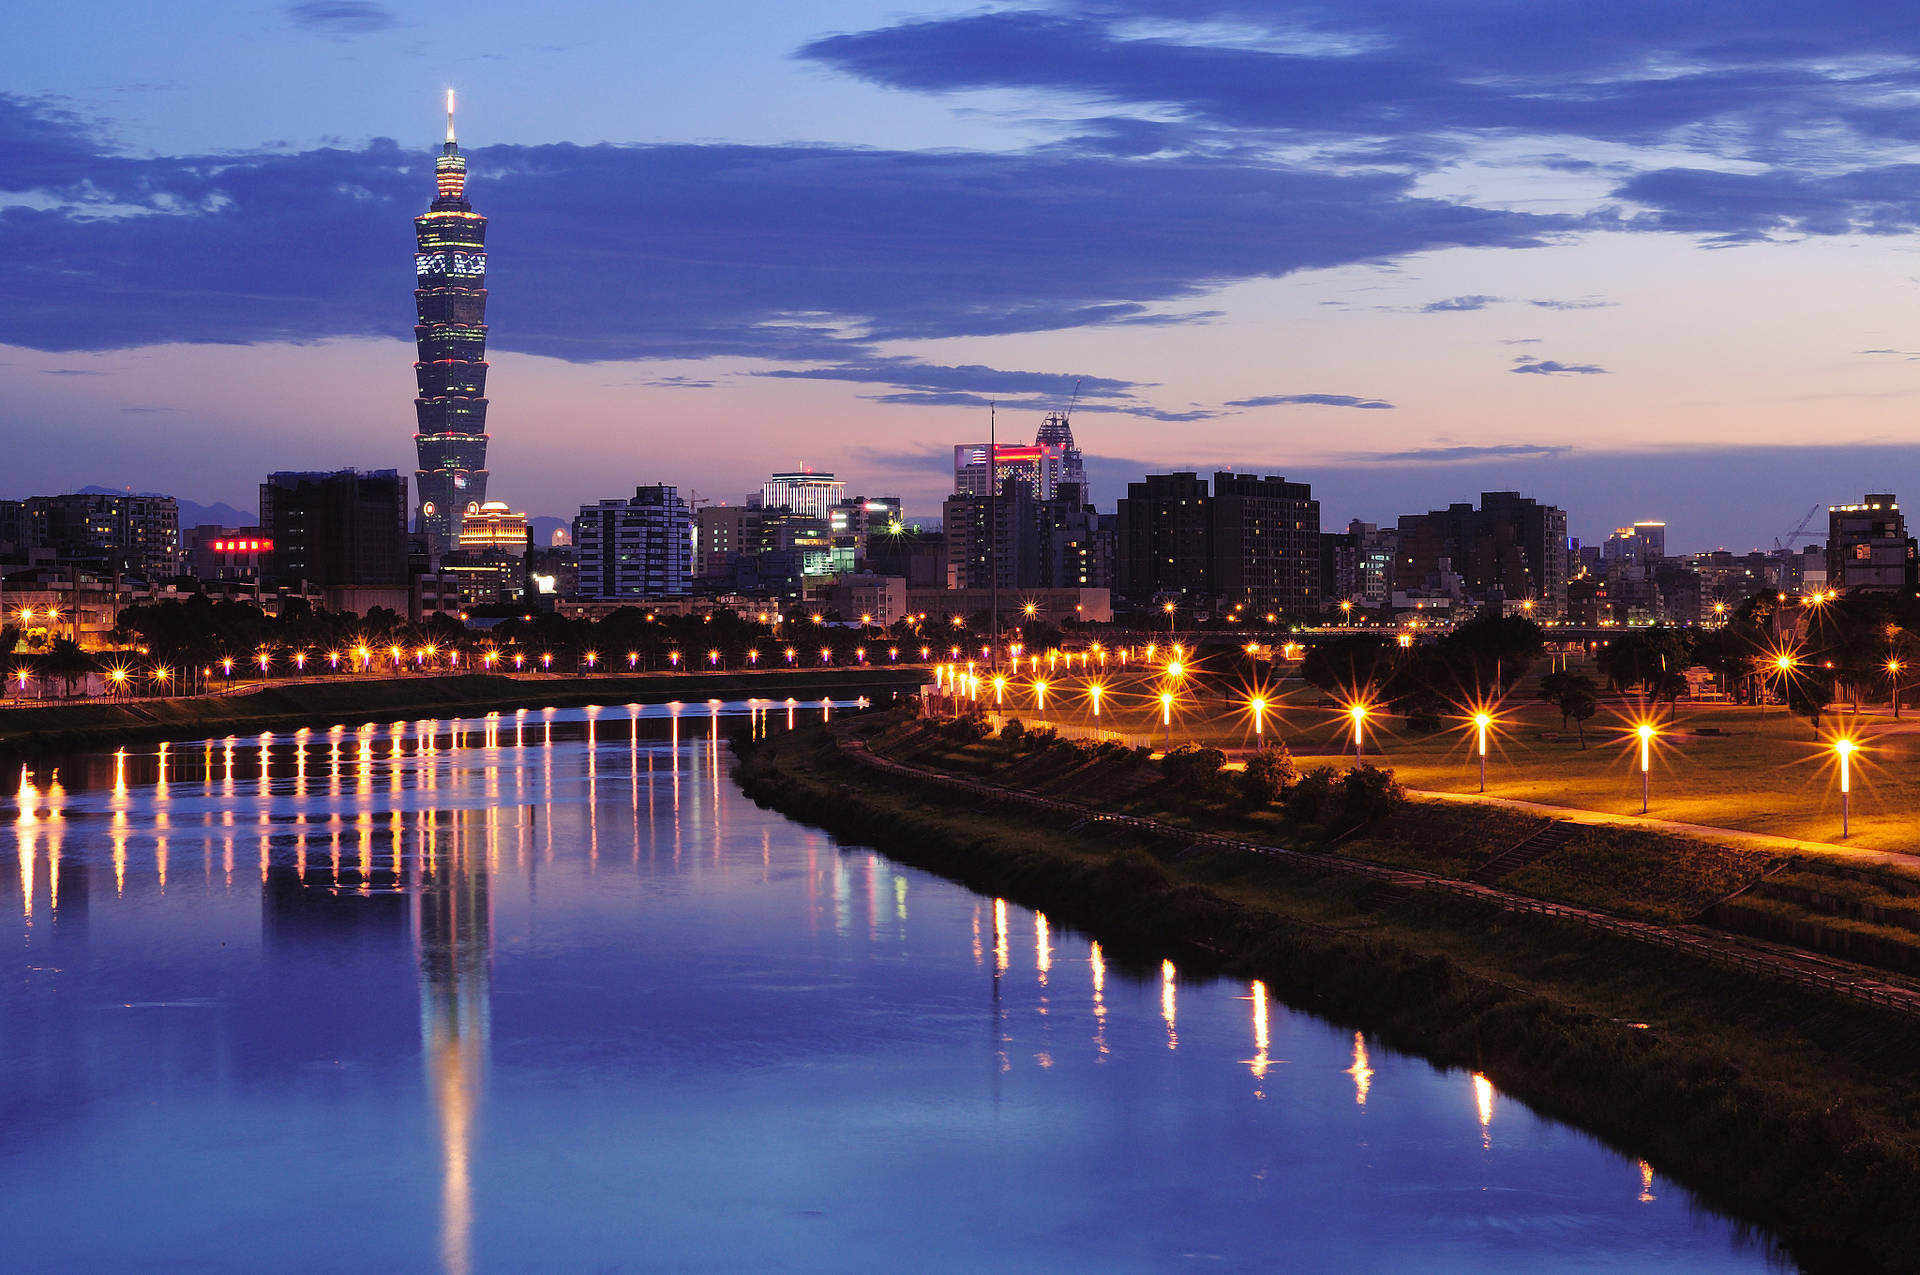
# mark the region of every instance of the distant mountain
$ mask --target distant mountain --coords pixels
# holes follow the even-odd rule
[[[179,526],[184,529],[202,525],[216,525],[226,527],[255,526],[256,514],[236,508],[223,502],[204,505],[176,496],[175,500],[179,508]],[[79,494],[125,495],[136,494],[145,496],[168,495],[172,493],[139,492],[135,494],[127,489],[90,485],[79,488]]]

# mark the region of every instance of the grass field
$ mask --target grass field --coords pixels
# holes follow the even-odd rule
[[[1856,716],[1845,711],[1823,717],[1820,734],[1782,708],[1682,702],[1670,724],[1665,706],[1655,717],[1660,733],[1651,744],[1648,814],[1656,818],[1817,841],[1839,841],[1841,834],[1839,775],[1833,742],[1842,732],[1861,744],[1851,764],[1851,846],[1920,854],[1920,821],[1911,816],[1920,802],[1920,713],[1895,721],[1882,705]],[[1615,814],[1640,814],[1639,744],[1631,731],[1643,714],[1637,701],[1605,702],[1581,732],[1544,702],[1528,699],[1538,678],[1531,676],[1495,712],[1486,767],[1487,795]],[[1161,743],[1193,741],[1237,752],[1257,745],[1248,691],[1186,688],[1176,697],[1170,729],[1162,725],[1161,682],[1115,673],[1093,677],[1077,672],[1047,677],[1046,712],[1039,712],[1029,676],[1009,684],[1002,711],[1028,721],[1092,727]],[[1408,788],[1474,794],[1479,787],[1475,732],[1464,712],[1430,733],[1413,730],[1403,718],[1380,711],[1369,715],[1364,730],[1367,759],[1392,768]],[[1285,742],[1302,764],[1351,763],[1354,726],[1340,703],[1295,679],[1268,689],[1261,740]],[[1087,687],[1095,679],[1104,686],[1097,721]]]

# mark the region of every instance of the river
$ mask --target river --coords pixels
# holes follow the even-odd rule
[[[746,705],[561,710],[151,747],[24,770],[11,784],[14,847],[0,857],[6,960],[0,994],[0,1267],[26,1271],[1267,1271],[1755,1271],[1775,1268],[1765,1248],[1653,1170],[1504,1097],[1480,1076],[1436,1068],[1274,1001],[1259,984],[1186,977],[1173,965],[1125,969],[1085,936],[755,807],[730,783],[722,723]],[[842,709],[813,703],[756,710],[768,730]]]

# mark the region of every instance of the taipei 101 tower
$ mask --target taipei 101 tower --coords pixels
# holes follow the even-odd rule
[[[486,420],[485,217],[474,213],[465,195],[466,163],[455,142],[453,91],[447,91],[447,132],[443,150],[435,164],[437,195],[427,213],[416,218],[417,387],[417,528],[442,552],[455,544],[465,515],[477,511],[486,498]]]

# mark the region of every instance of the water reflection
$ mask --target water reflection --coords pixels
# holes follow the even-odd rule
[[[468,843],[473,818],[454,821],[451,842],[442,850],[431,825],[423,833],[433,869],[425,873],[415,893],[420,976],[422,1052],[439,1127],[442,1174],[441,1258],[444,1270],[461,1275],[472,1269],[471,1235],[473,1219],[471,1159],[475,1125],[480,1111],[490,1024],[491,909],[488,868]]]
[[[1357,1031],[1352,1034],[1352,1064],[1346,1071],[1354,1080],[1356,1105],[1364,1107],[1367,1102],[1373,1074],[1363,1034]]]

